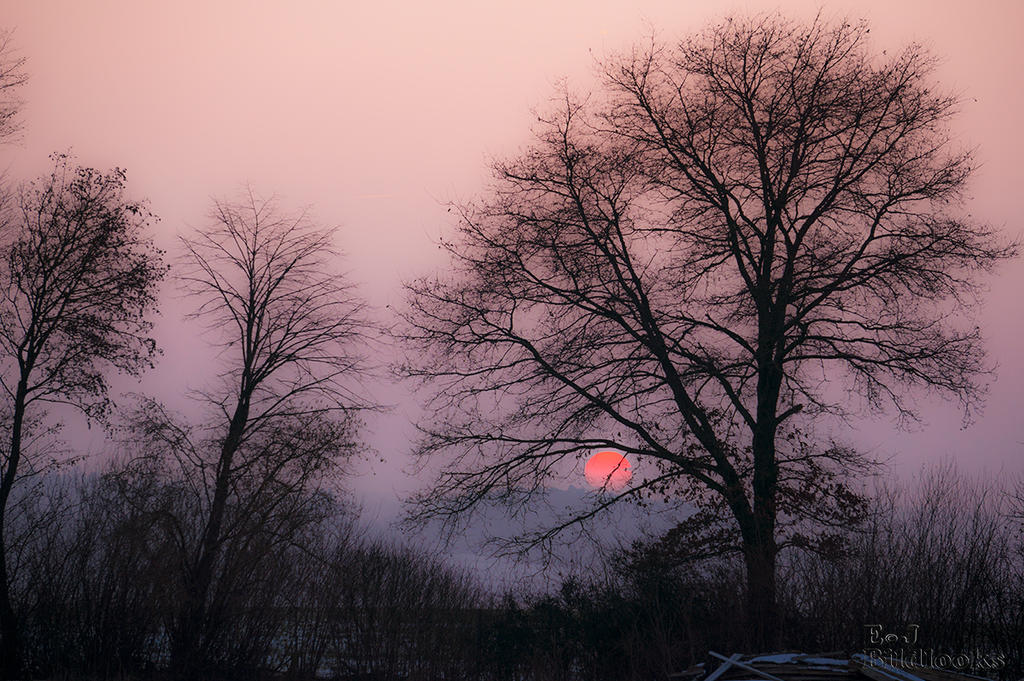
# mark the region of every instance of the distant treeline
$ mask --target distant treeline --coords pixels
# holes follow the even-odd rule
[[[201,646],[204,678],[371,679],[563,679],[660,679],[704,658],[707,650],[742,651],[743,563],[724,559],[687,565],[640,544],[593,570],[591,578],[570,577],[550,593],[512,595],[488,592],[476,579],[428,552],[369,536],[343,503],[317,492],[268,523],[271,508],[249,514],[252,523],[235,526],[213,589]],[[1020,522],[1021,498],[992,484],[971,482],[948,467],[929,471],[912,489],[885,489],[875,495],[874,513],[862,527],[847,531],[844,545],[830,556],[793,552],[785,557],[781,578],[785,648],[808,651],[865,650],[865,625],[878,623],[895,630],[917,623],[919,648],[1000,660],[998,670],[964,669],[1013,679],[1021,675],[1024,634],[1024,552]],[[171,676],[169,638],[182,594],[181,548],[169,519],[189,518],[172,479],[146,478],[126,464],[99,474],[49,474],[21,490],[9,519],[14,603],[24,627],[26,668],[36,678],[158,678]]]

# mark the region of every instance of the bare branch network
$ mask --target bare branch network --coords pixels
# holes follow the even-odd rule
[[[211,226],[182,241],[186,254],[181,281],[186,291],[199,302],[192,317],[203,320],[225,350],[239,359],[223,377],[237,384],[237,391],[253,393],[251,425],[285,414],[297,415],[310,409],[356,411],[370,406],[356,389],[355,381],[363,374],[366,360],[357,350],[370,332],[366,305],[355,293],[354,286],[338,274],[332,274],[337,253],[333,246],[334,231],[314,224],[303,211],[296,215],[280,214],[273,199],[260,199],[250,189],[242,202],[215,201]]]
[[[25,70],[26,59],[18,55],[15,47],[12,42],[13,30],[0,30],[0,142],[15,141],[21,129],[21,123],[17,118],[23,102],[17,93],[28,80],[28,76]]]
[[[973,222],[961,208],[974,161],[949,132],[957,101],[931,84],[935,60],[916,45],[889,57],[869,53],[865,24],[801,25],[771,16],[726,21],[674,46],[654,45],[603,63],[603,90],[582,100],[567,94],[538,126],[536,142],[519,157],[496,164],[493,184],[482,200],[461,207],[458,236],[445,244],[452,257],[452,273],[412,282],[403,338],[417,347],[403,371],[430,384],[434,419],[424,426],[420,456],[444,461],[435,489],[417,500],[414,518],[457,517],[486,499],[523,504],[582,453],[609,446],[639,458],[647,473],[618,497],[681,495],[689,502],[720,504],[731,517],[743,553],[761,576],[773,571],[780,523],[787,517],[836,519],[857,504],[838,474],[866,463],[849,450],[800,437],[822,414],[849,415],[864,407],[914,419],[913,394],[920,388],[958,398],[968,416],[979,404],[987,371],[978,328],[969,319],[981,276],[1017,251],[991,228]]]

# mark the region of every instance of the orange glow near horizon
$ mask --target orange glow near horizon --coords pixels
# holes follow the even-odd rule
[[[587,483],[596,488],[603,488],[613,491],[619,491],[626,487],[632,477],[632,466],[626,457],[616,451],[600,451],[589,458],[585,466],[584,474]]]

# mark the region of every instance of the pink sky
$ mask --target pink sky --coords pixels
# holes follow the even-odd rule
[[[543,104],[563,76],[583,91],[593,85],[593,60],[644,38],[653,26],[662,37],[682,36],[731,11],[776,9],[803,18],[822,8],[826,17],[867,17],[881,49],[917,39],[945,59],[938,74],[943,85],[965,96],[958,130],[984,163],[975,177],[973,214],[1020,236],[1018,200],[1024,180],[1020,119],[1024,65],[1018,42],[1024,11],[1018,1],[747,2],[677,1],[525,3],[269,2],[3,2],[0,27],[15,28],[14,42],[27,59],[31,79],[23,93],[25,130],[21,144],[3,149],[2,163],[14,177],[28,177],[45,169],[49,152],[72,148],[83,164],[127,167],[132,194],[147,197],[159,217],[159,243],[173,250],[175,235],[203,223],[210,197],[231,194],[246,180],[261,192],[281,194],[288,206],[311,205],[322,222],[340,225],[348,269],[377,307],[399,301],[399,282],[443,265],[433,241],[453,225],[441,202],[474,195],[487,176],[487,158],[514,152],[528,140],[532,107]],[[1024,433],[1018,406],[1024,403],[1024,303],[1024,264],[1018,261],[1001,269],[979,318],[1000,369],[986,412],[964,432],[955,405],[926,404],[927,423],[918,432],[898,433],[887,419],[864,423],[854,438],[909,472],[925,461],[951,455],[971,470],[1024,469]],[[159,332],[166,353],[159,368],[137,388],[169,399],[201,381],[210,353],[179,321],[184,302],[167,296]],[[374,423],[367,439],[389,459],[353,484],[386,513],[395,492],[413,484],[401,474],[407,449],[409,400],[394,386],[381,395],[406,406]]]

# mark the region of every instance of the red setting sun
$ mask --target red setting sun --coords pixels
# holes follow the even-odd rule
[[[587,483],[596,488],[605,488],[615,492],[624,488],[632,478],[632,470],[630,462],[623,455],[613,451],[601,451],[591,456],[586,464],[584,473]]]

